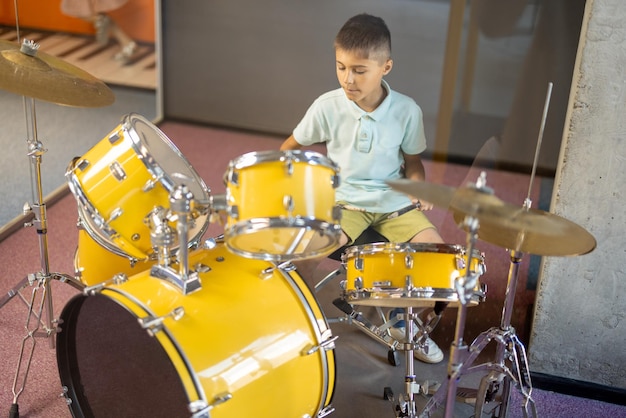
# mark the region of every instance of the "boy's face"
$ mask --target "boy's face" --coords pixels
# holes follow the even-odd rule
[[[338,80],[348,98],[353,101],[365,111],[372,111],[381,103],[383,96],[383,90],[381,84],[382,78],[390,72],[393,63],[391,59],[384,60],[373,58],[365,58],[360,54],[354,51],[349,51],[337,48],[336,51],[336,69]]]

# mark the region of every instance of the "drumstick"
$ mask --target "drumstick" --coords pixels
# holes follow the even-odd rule
[[[421,208],[421,204],[419,201],[415,203],[398,210],[390,214],[387,218],[388,219],[392,219],[400,216],[410,211],[415,209],[419,210]]]

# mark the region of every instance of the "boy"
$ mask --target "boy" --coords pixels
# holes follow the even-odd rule
[[[280,150],[291,150],[322,142],[326,143],[328,157],[340,166],[341,183],[336,192],[337,203],[342,207],[340,246],[345,245],[353,241],[370,226],[392,242],[427,242],[444,243],[439,233],[421,211],[432,209],[432,204],[420,202],[390,188],[385,181],[404,177],[421,181],[425,180],[425,171],[419,154],[426,149],[426,144],[421,109],[412,99],[392,90],[383,78],[392,68],[390,33],[383,19],[366,14],[359,14],[346,22],[335,37],[336,71],[341,88],[325,93],[315,100],[293,132],[281,145]],[[428,338],[426,345],[415,350],[415,357],[425,362],[436,363],[443,359],[443,353],[433,340]],[[418,203],[419,210],[411,210],[399,216],[392,216],[396,212],[413,204]],[[403,328],[392,329],[393,338],[403,339]]]

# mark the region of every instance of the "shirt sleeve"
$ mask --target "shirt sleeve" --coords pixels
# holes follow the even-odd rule
[[[304,116],[293,131],[293,136],[300,145],[307,146],[317,143],[326,142],[327,137],[323,115],[318,99],[311,104]]]

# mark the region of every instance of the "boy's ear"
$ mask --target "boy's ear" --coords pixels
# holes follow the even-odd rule
[[[393,66],[393,61],[392,59],[388,59],[385,63],[384,66],[384,70],[383,74],[386,75],[390,72]]]

